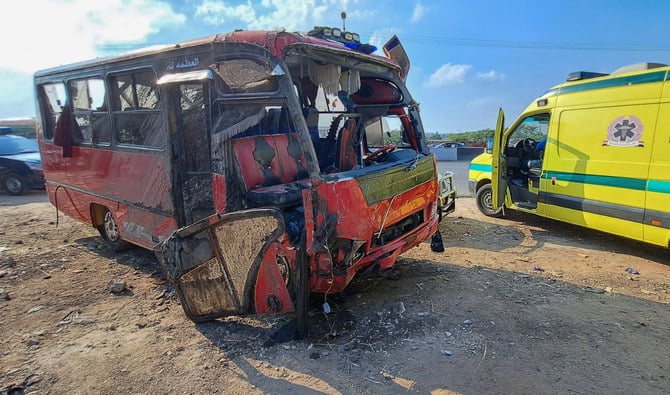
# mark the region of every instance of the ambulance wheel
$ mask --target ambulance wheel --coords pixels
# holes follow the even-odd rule
[[[490,183],[479,188],[476,194],[476,204],[478,209],[485,215],[490,217],[494,217],[498,218],[503,216],[502,207],[501,207],[496,210],[493,209],[492,200],[493,200],[492,191],[492,187]]]
[[[111,246],[113,250],[117,252],[125,250],[129,247],[128,243],[121,239],[120,232],[117,225],[113,214],[109,210],[105,209],[103,217],[103,223],[97,226],[97,228],[102,238]]]

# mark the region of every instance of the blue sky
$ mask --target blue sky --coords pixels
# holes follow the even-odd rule
[[[428,132],[454,133],[495,127],[498,107],[504,108],[508,119],[513,119],[536,97],[552,86],[565,80],[569,72],[581,70],[609,73],[622,66],[642,62],[670,63],[670,22],[670,0],[636,0],[485,1],[423,0],[188,0],[184,1],[138,0],[107,0],[103,2],[84,0],[35,0],[16,2],[5,12],[0,32],[3,55],[0,59],[0,118],[34,117],[32,75],[36,70],[123,52],[150,45],[171,43],[237,29],[253,30],[283,28],[290,31],[307,31],[315,25],[341,26],[340,12],[347,11],[346,29],[360,33],[361,38],[379,46],[395,33],[400,37],[413,63],[407,82],[414,97],[420,103],[424,126]]]

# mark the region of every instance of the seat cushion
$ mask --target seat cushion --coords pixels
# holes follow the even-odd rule
[[[249,190],[247,194],[247,201],[250,207],[276,206],[280,206],[284,207],[301,204],[302,202],[302,191],[311,187],[309,180],[302,180],[294,182],[274,185],[266,187],[259,187]]]

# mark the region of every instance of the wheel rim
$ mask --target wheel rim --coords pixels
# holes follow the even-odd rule
[[[481,205],[486,209],[490,211],[493,211],[492,198],[492,191],[487,191],[486,193],[482,194],[480,201]]]
[[[23,189],[23,184],[21,180],[17,177],[13,176],[10,176],[6,181],[6,187],[9,192],[14,193],[20,193]]]
[[[111,212],[107,211],[104,218],[104,228],[105,234],[108,240],[115,241],[119,240],[119,233],[118,228],[115,222],[114,217]]]

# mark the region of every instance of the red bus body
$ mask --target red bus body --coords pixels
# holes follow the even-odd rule
[[[122,240],[155,251],[167,277],[179,295],[187,315],[196,322],[224,315],[252,313],[303,312],[308,293],[341,293],[357,272],[376,263],[382,270],[392,267],[399,255],[436,234],[438,223],[438,181],[435,160],[426,145],[418,109],[403,81],[407,71],[393,60],[348,48],[340,42],[297,33],[241,31],[38,72],[35,76],[38,112],[37,131],[50,202],[67,215],[98,228],[103,237],[115,243]],[[397,54],[397,45],[386,53]]]

